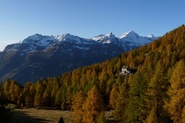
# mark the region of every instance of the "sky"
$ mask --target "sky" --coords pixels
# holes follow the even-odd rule
[[[185,18],[184,14],[185,10],[185,0],[0,0],[0,51],[2,51],[8,44],[17,43],[21,41],[31,35],[38,33],[44,35],[60,35],[68,33],[82,37],[87,38],[92,38],[97,35],[102,34],[106,34],[112,32],[117,36],[129,31],[133,31],[137,33],[142,36],[146,36],[150,34],[157,36],[161,36],[185,23]]]

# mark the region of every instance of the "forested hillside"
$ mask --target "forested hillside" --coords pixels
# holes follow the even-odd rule
[[[3,52],[0,52],[0,81],[4,81],[7,79],[17,80],[23,86],[25,82],[30,81],[34,82],[41,78],[60,76],[60,74],[71,71],[77,68],[84,66],[91,65],[95,63],[100,63],[108,59],[114,58],[119,55],[123,52],[132,50],[149,43],[158,38],[152,35],[147,37],[139,36],[136,32],[131,31],[129,32],[123,33],[120,37],[116,37],[113,33],[103,35],[99,35],[93,38],[88,39],[76,36],[69,34],[60,35],[56,36],[45,36],[40,34],[36,34],[28,37],[22,41],[18,43],[7,45]]]
[[[74,114],[73,119],[75,123],[85,122],[89,123],[98,122],[106,122],[103,111],[112,109],[114,114],[114,118],[116,122],[133,123],[168,123],[172,122],[177,123],[181,123],[185,122],[185,46],[185,26],[183,25],[166,34],[162,37],[148,45],[143,46],[138,49],[133,50],[127,53],[124,53],[118,57],[106,61],[100,64],[94,64],[90,66],[86,66],[67,73],[62,74],[60,77],[41,79],[34,83],[28,82],[22,87],[16,81],[10,80],[5,81],[1,90],[1,96],[6,100],[16,103],[21,107],[28,107],[47,108],[69,110],[73,110]],[[123,66],[127,66],[134,71],[127,75],[119,74]]]

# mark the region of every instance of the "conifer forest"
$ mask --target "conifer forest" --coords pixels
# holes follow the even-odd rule
[[[67,110],[72,111],[73,115],[72,119],[74,123],[107,123],[111,122],[118,123],[185,123],[185,25],[183,25],[167,33],[161,37],[147,45],[142,46],[136,49],[123,53],[117,57],[107,60],[104,62],[82,67],[53,78],[41,78],[35,82],[28,82],[24,85],[20,85],[18,81],[8,79],[5,81],[0,83],[0,113],[4,122],[9,122],[5,116],[9,115],[8,111],[3,107],[8,103],[16,104],[20,108],[54,109],[57,110]],[[105,117],[105,111],[110,111],[112,109],[113,121],[108,121]],[[126,65],[126,73],[121,69]]]

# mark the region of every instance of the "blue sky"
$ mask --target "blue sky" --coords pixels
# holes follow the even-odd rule
[[[0,51],[2,51],[6,45],[18,42],[33,34],[37,33],[45,35],[61,35],[67,33],[80,36],[80,37],[91,38],[99,34],[105,34],[111,32],[118,36],[125,32],[133,30],[140,35],[144,36],[148,35],[152,33],[156,36],[160,36],[173,29],[178,27],[185,23],[185,18],[184,14],[185,10],[185,0],[0,0]]]

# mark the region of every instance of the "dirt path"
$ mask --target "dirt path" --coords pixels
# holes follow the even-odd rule
[[[12,123],[58,123],[59,118],[62,116],[64,119],[65,123],[72,123],[72,113],[69,111],[50,110],[36,109],[32,109],[32,108],[30,109],[14,109],[13,112]]]

